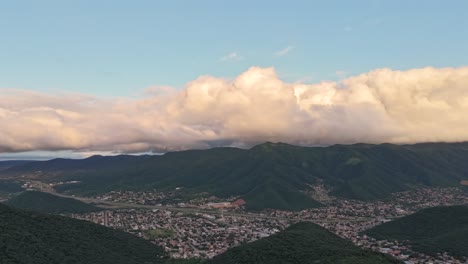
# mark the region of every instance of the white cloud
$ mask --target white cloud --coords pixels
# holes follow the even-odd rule
[[[286,48],[280,50],[273,53],[273,55],[277,57],[281,57],[286,55],[293,51],[293,49],[296,47],[292,46],[289,46],[285,47]]]
[[[426,68],[403,71],[379,69],[337,82],[323,82],[314,84],[288,83],[279,79],[274,69],[253,67],[231,81],[210,76],[203,76],[190,82],[181,90],[171,89],[166,87],[150,89],[142,99],[103,99],[87,95],[65,94],[48,94],[22,90],[0,89],[0,152],[15,152],[35,150],[54,150],[132,152],[172,150],[227,145],[245,146],[265,141],[278,141],[304,145],[365,142],[370,143],[410,143],[432,141],[468,141],[468,67],[456,68]]]
[[[236,52],[232,52],[228,54],[220,58],[222,59],[219,60],[224,61],[237,61],[242,60],[245,58]]]

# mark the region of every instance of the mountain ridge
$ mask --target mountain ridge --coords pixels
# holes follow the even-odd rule
[[[334,145],[325,147],[303,147],[280,143],[267,142],[248,149],[227,147],[204,150],[193,150],[170,152],[163,155],[139,156],[94,157],[82,160],[51,161],[28,163],[10,168],[0,173],[0,175],[17,175],[27,174],[50,182],[73,180],[80,181],[80,184],[59,186],[57,190],[84,195],[91,195],[114,190],[173,190],[177,187],[184,187],[184,191],[190,194],[205,193],[221,197],[238,196],[246,199],[248,209],[259,210],[266,208],[296,210],[320,206],[307,192],[311,191],[309,186],[321,182],[330,189],[331,195],[348,199],[369,200],[389,197],[391,193],[408,190],[422,186],[430,187],[434,186],[449,187],[460,186],[460,181],[468,179],[468,142],[456,143],[423,143],[411,145],[377,144]],[[35,173],[42,170],[42,174]]]

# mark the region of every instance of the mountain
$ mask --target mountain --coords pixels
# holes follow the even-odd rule
[[[17,165],[7,167],[9,172],[38,172],[45,173],[77,170],[82,171],[112,168],[118,166],[130,166],[136,162],[141,160],[145,160],[151,156],[145,155],[137,156],[129,155],[107,156],[95,155],[84,159],[72,159],[58,158],[46,161],[14,161],[18,163]],[[8,163],[4,162],[6,166]]]
[[[32,161],[25,160],[10,160],[6,161],[0,161],[0,171],[3,170],[16,166],[28,163]]]
[[[22,193],[9,199],[9,200],[4,203],[15,208],[46,213],[58,214],[77,213],[83,213],[97,211],[102,210],[95,206],[70,198],[66,198],[43,192],[35,191],[26,191]]]
[[[235,264],[240,263],[247,264],[251,263],[262,264],[287,263],[291,264],[295,263],[299,264],[318,263],[367,264],[379,263],[380,264],[401,263],[401,262],[389,256],[383,254],[362,249],[354,245],[350,242],[339,237],[325,229],[313,223],[304,222],[295,224],[285,230],[266,238],[230,249],[224,253],[215,257],[207,263],[216,264]]]
[[[22,184],[16,181],[8,180],[0,180],[0,193],[15,193],[23,191],[23,189],[21,186]]]
[[[83,195],[90,195],[115,190],[173,190],[180,186],[187,195],[204,193],[221,197],[240,196],[246,200],[248,209],[258,210],[266,208],[297,210],[319,206],[307,193],[312,185],[320,182],[330,188],[332,195],[345,198],[365,200],[384,198],[393,193],[423,186],[461,186],[460,181],[468,179],[468,143],[433,143],[409,145],[371,144],[337,145],[326,147],[302,147],[279,143],[268,142],[249,149],[221,148],[172,152],[155,156],[141,156],[93,157],[82,160],[68,160],[60,159],[43,162],[33,162],[13,167],[0,172],[0,176],[11,177],[23,175],[51,182],[73,180],[81,181],[81,184],[61,185],[56,190]]]
[[[27,264],[31,263],[38,264],[87,264],[91,263],[110,264],[150,264],[163,263],[166,256],[162,248],[142,239],[127,233],[84,221],[60,216],[50,215],[13,209],[1,204],[0,205],[0,264]]]
[[[447,207],[436,207],[421,210],[411,215],[382,224],[371,229],[365,232],[368,236],[381,240],[394,240],[405,241],[417,251],[433,255],[437,253],[447,252],[454,256],[463,256],[468,257],[468,206],[449,206]]]

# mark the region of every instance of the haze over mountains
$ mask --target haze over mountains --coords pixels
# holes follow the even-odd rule
[[[97,194],[113,190],[173,190],[179,186],[187,196],[203,194],[222,197],[239,196],[247,200],[247,208],[256,210],[267,208],[297,210],[320,206],[320,202],[314,200],[307,193],[312,185],[322,183],[330,189],[330,194],[338,197],[363,200],[385,198],[392,193],[427,186],[460,186],[461,181],[468,178],[468,143],[433,143],[409,145],[395,145],[389,144],[373,145],[369,144],[337,145],[326,147],[302,147],[279,143],[265,143],[249,149],[223,148],[170,152],[160,156],[95,156],[80,160],[59,159],[21,164],[9,168],[0,172],[0,177],[17,177],[22,176],[33,179],[40,179],[48,182],[69,181],[80,181],[76,184],[62,185],[55,188],[59,191],[85,195]]]

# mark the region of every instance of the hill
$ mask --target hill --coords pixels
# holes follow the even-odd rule
[[[91,263],[110,264],[150,264],[161,263],[166,256],[163,249],[145,240],[124,232],[108,228],[88,222],[65,217],[24,211],[10,208],[0,203],[0,259],[2,264],[27,264],[31,263],[38,264],[87,264]]]
[[[128,166],[138,161],[150,158],[152,156],[145,155],[137,156],[129,155],[107,156],[96,155],[83,159],[75,159],[57,158],[45,161],[8,161],[0,162],[0,167],[2,163],[9,172],[22,172],[47,173],[67,171],[83,171],[99,169],[104,169],[116,167]]]
[[[0,161],[0,170],[4,170],[12,167],[20,165],[25,164],[32,161],[24,160],[9,160],[7,161]]]
[[[22,185],[20,182],[9,180],[0,180],[0,193],[15,193],[20,192],[24,190],[21,186]]]
[[[394,240],[405,241],[417,251],[433,255],[437,253],[447,252],[454,256],[468,256],[468,206],[450,206],[448,207],[437,207],[420,210],[419,212],[375,227],[367,231],[366,234],[380,240]]]
[[[331,194],[340,197],[364,200],[384,198],[395,192],[403,191],[422,186],[461,186],[460,181],[468,179],[468,143],[434,143],[410,145],[372,144],[338,145],[326,147],[301,147],[280,143],[265,143],[249,149],[221,148],[172,152],[155,156],[141,156],[93,157],[82,160],[68,160],[60,159],[43,162],[32,162],[10,168],[0,172],[4,176],[15,176],[25,175],[51,181],[78,180],[82,184],[62,185],[57,190],[82,195],[89,195],[115,190],[172,190],[181,186],[187,195],[204,193],[221,197],[240,196],[246,200],[248,209],[258,210],[266,208],[297,210],[321,205],[307,194],[311,185],[321,182],[331,189]]]
[[[325,229],[312,223],[303,222],[291,226],[283,231],[266,238],[230,249],[224,253],[215,257],[207,263],[218,264],[234,264],[240,263],[247,264],[252,263],[261,264],[288,263],[292,264],[323,263],[361,264],[372,263],[388,264],[401,262],[389,256],[383,254],[361,249],[351,243],[337,236]]]
[[[20,194],[9,199],[9,200],[4,203],[15,208],[34,211],[46,213],[60,214],[61,213],[65,214],[70,213],[83,213],[102,210],[95,206],[70,198],[66,198],[43,192],[35,191],[25,191]]]

